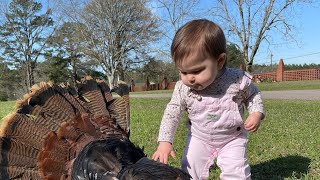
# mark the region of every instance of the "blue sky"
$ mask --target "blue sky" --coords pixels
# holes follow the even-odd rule
[[[278,63],[279,59],[283,59],[285,64],[309,64],[311,63],[320,64],[320,3],[316,0],[317,3],[313,4],[309,4],[300,9],[294,17],[294,24],[297,28],[297,32],[298,33],[294,34],[296,42],[292,41],[285,41],[281,39],[274,38],[277,45],[271,45],[268,49],[264,44],[260,47],[257,55],[256,55],[254,63],[257,64],[270,64],[271,58],[271,54],[273,55],[272,58],[273,63]],[[213,0],[200,0],[201,5],[203,8],[207,8],[209,3],[210,5]],[[49,0],[38,0],[45,5]],[[206,15],[200,18],[211,18]],[[9,1],[7,0],[0,0],[0,2]]]
[[[296,26],[292,34],[294,36],[294,40],[285,41],[282,37],[277,37],[279,33],[270,34],[273,40],[268,48],[267,43],[262,43],[256,55],[254,60],[254,64],[271,64],[271,53],[272,55],[272,63],[278,63],[280,59],[283,59],[285,64],[312,64],[310,63],[320,64],[320,2],[317,0],[314,1],[317,3],[304,3],[303,6],[298,6],[294,5],[294,12],[293,16],[289,17],[290,21],[288,21],[290,25]],[[208,3],[212,3],[212,0],[200,0],[202,7],[206,8]],[[228,35],[227,38],[228,41]]]
[[[296,24],[301,27],[297,30],[300,32],[296,35],[298,43],[292,42],[284,42],[280,43],[281,45],[276,46],[271,49],[273,56],[273,60],[277,63],[281,57],[284,61],[284,63],[291,64],[305,64],[303,63],[309,64],[311,63],[320,64],[320,31],[319,33],[320,27],[320,8],[307,6],[302,9],[301,13],[296,20]],[[271,52],[263,52],[264,49],[261,49],[261,53],[257,57],[256,62],[259,63],[266,64],[270,62],[270,56]]]
[[[310,63],[320,64],[320,1],[315,0],[316,3],[304,3],[303,6],[298,6],[294,3],[294,10],[293,15],[289,16],[289,24],[295,27],[291,34],[295,38],[287,41],[280,37],[278,32],[271,34],[272,38],[272,41],[269,46],[265,43],[262,43],[256,55],[254,60],[254,64],[271,64],[271,53],[272,55],[272,63],[278,63],[280,59],[283,59],[285,64],[312,64]],[[209,15],[211,13],[203,13],[206,9],[212,7],[214,1],[210,0],[201,0],[199,5],[201,13],[195,16],[197,18],[205,18],[212,19],[213,17]],[[230,36],[229,38],[226,32],[225,32],[228,41],[235,42]],[[161,12],[154,9],[154,12],[161,16]],[[215,22],[220,25],[219,22]]]

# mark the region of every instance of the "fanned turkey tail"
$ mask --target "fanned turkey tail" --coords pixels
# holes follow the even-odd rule
[[[122,139],[128,139],[128,129],[129,119],[127,110],[129,105],[123,96],[114,100],[109,88],[102,80],[95,80],[90,77],[87,77],[78,84],[78,90],[64,85],[55,85],[51,83],[41,83],[32,87],[31,93],[25,95],[23,99],[17,102],[17,112],[9,114],[4,119],[0,131],[0,179],[71,179],[71,171],[73,162],[85,146],[91,142],[101,139],[115,138]],[[120,109],[118,105],[122,105]]]
[[[0,180],[17,179],[36,180],[40,179],[57,180],[83,180],[134,179],[154,177],[160,177],[159,172],[172,175],[167,179],[189,179],[190,177],[179,169],[164,165],[152,160],[147,159],[143,151],[129,140],[130,128],[129,87],[125,84],[120,82],[112,91],[102,80],[95,80],[88,76],[81,80],[75,88],[64,84],[56,85],[52,83],[42,83],[33,86],[30,93],[17,102],[17,111],[8,115],[4,118],[0,128]],[[112,92],[118,93],[119,97],[113,99]]]

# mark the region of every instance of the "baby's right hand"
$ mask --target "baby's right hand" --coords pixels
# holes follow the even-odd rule
[[[171,143],[163,141],[161,143],[160,141],[156,152],[153,154],[152,159],[156,161],[159,159],[160,162],[166,164],[168,163],[169,156],[170,154],[173,158],[177,157],[175,156],[175,152],[173,151]]]

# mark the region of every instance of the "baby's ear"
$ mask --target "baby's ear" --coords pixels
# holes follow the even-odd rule
[[[226,53],[221,53],[218,58],[218,67],[220,71],[224,66],[224,65],[226,62]]]

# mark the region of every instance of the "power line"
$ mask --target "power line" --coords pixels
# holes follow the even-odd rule
[[[288,60],[289,59],[293,59],[301,57],[310,56],[311,55],[320,54],[320,52],[316,52],[314,53],[306,54],[298,56],[286,58],[284,58],[282,59]]]

